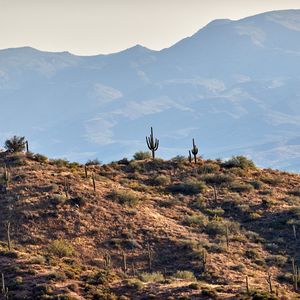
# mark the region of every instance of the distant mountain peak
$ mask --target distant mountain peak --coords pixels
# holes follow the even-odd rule
[[[220,26],[225,25],[229,23],[233,22],[233,20],[227,19],[216,19],[212,21],[205,26],[207,27]]]

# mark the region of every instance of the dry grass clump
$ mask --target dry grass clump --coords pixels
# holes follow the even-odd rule
[[[203,181],[198,181],[190,179],[184,182],[172,184],[173,185],[168,186],[167,190],[172,193],[180,193],[186,195],[195,195],[200,193],[204,191],[206,187],[206,186]]]
[[[140,199],[137,195],[137,194],[130,190],[115,190],[110,193],[109,193],[108,197],[115,201],[119,202],[121,204],[126,205],[130,207],[135,207],[139,203]]]
[[[74,253],[74,249],[72,245],[67,240],[59,239],[60,240],[55,240],[51,242],[47,248],[47,253],[52,256],[56,256],[61,258],[64,257],[72,256]]]

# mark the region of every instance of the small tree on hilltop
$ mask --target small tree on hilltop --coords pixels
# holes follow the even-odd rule
[[[25,137],[23,137],[13,136],[13,137],[7,140],[6,140],[4,145],[5,149],[6,149],[11,152],[21,152],[25,150]]]

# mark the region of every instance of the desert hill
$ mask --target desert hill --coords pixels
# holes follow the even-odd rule
[[[59,159],[49,160],[43,155],[1,152],[0,157],[1,174],[0,267],[8,293],[8,299],[214,299],[298,299],[292,265],[300,264],[299,248],[300,230],[300,175],[255,167],[252,162],[242,157],[236,157],[228,161],[198,159],[197,164],[177,156],[173,160],[145,159],[141,153],[131,160],[126,159],[102,165],[92,161],[86,166]],[[10,227],[10,251],[8,247],[8,223]],[[247,293],[246,280],[249,284]]]

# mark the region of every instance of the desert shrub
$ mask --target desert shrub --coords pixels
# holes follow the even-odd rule
[[[263,182],[259,180],[254,180],[249,183],[257,190],[261,189],[263,186]]]
[[[164,186],[170,183],[170,178],[168,176],[164,175],[159,175],[151,179],[150,180],[150,184],[158,186]]]
[[[164,276],[159,272],[155,272],[151,273],[143,272],[144,273],[140,273],[138,277],[143,282],[162,282],[164,280]]]
[[[232,182],[234,183],[231,183],[229,188],[230,188],[231,191],[238,192],[238,193],[249,192],[253,190],[253,186],[250,184],[241,183],[237,182]]]
[[[273,176],[269,175],[267,176],[263,176],[259,179],[263,182],[267,184],[276,186],[277,185],[281,183],[282,183],[282,178],[281,178],[277,176]]]
[[[91,159],[87,161],[85,165],[87,166],[100,165],[101,165],[101,162],[97,159]]]
[[[41,154],[36,153],[38,154],[34,154],[32,159],[36,161],[41,163],[45,163],[48,162],[48,158],[45,156]]]
[[[210,163],[204,163],[206,164],[202,165],[198,168],[198,172],[201,174],[205,174],[214,173],[218,172],[220,170],[220,166],[218,164]]]
[[[10,152],[21,152],[25,150],[25,137],[23,137],[13,136],[13,137],[5,141],[4,148]]]
[[[288,192],[289,194],[295,196],[300,197],[300,189],[298,188],[296,189],[294,189]]]
[[[50,295],[53,291],[50,285],[42,284],[38,284],[40,285],[36,285],[33,289],[33,294],[35,298],[33,299],[43,299],[43,296],[48,295]]]
[[[213,209],[207,208],[205,209],[205,213],[210,215],[211,216],[221,216],[225,213],[224,209],[220,208],[222,207],[218,207],[216,208],[211,208]]]
[[[148,192],[151,190],[151,187],[148,186],[144,184],[137,182],[131,181],[130,183],[130,180],[127,184],[127,188],[128,187],[133,190],[137,191]]]
[[[190,207],[193,209],[201,210],[206,208],[207,204],[207,202],[205,198],[201,195],[200,195],[190,203]]]
[[[136,175],[137,173],[142,171],[143,168],[141,163],[135,160],[133,160],[128,164],[130,165],[126,166],[126,170],[124,170],[128,173],[132,173]]]
[[[216,220],[212,220],[208,222],[205,229],[206,233],[208,233],[210,235],[225,235],[226,231],[226,228],[224,223],[220,221]]]
[[[142,289],[143,285],[143,283],[138,279],[133,278],[131,279],[127,279],[125,282],[126,286],[130,288],[133,288],[138,290]]]
[[[265,260],[268,265],[276,266],[278,267],[282,267],[286,264],[287,260],[287,258],[285,256],[281,255],[274,255],[267,257]]]
[[[180,202],[179,200],[175,198],[171,198],[171,199],[158,200],[160,201],[158,202],[160,207],[170,208],[175,206],[181,203]]]
[[[200,193],[205,190],[206,187],[204,183],[205,182],[193,180],[189,179],[191,180],[186,180],[185,182],[173,184],[168,186],[168,191],[172,192],[173,193],[179,193],[187,195],[195,195]]]
[[[243,156],[233,156],[232,158],[222,163],[222,167],[227,168],[237,168],[246,169],[255,168],[255,165],[252,160],[249,159]]]
[[[300,205],[300,198],[297,196],[289,196],[291,197],[287,197],[283,200],[290,205],[297,206],[295,205]]]
[[[226,227],[227,225],[230,234],[235,234],[239,232],[239,224],[235,222],[229,221],[225,221],[221,219],[221,220],[217,217],[218,218],[214,218],[208,222],[205,228],[205,232],[209,234],[210,235],[225,235],[226,233]]]
[[[30,261],[30,264],[36,264],[41,265],[45,263],[45,257],[41,256],[35,256],[37,257],[33,257]]]
[[[51,242],[47,249],[48,254],[54,256],[60,257],[60,258],[73,255],[74,251],[74,250],[73,246],[66,240],[60,239],[59,240],[55,240]]]
[[[127,159],[126,157],[118,161],[117,162],[118,165],[129,165],[130,161],[129,162],[128,157]]]
[[[227,184],[231,183],[234,179],[232,176],[223,174],[219,173],[221,174],[210,174],[202,176],[202,180],[206,182],[205,183],[212,185],[216,185]]]
[[[180,167],[181,166],[187,161],[185,156],[178,155],[174,157],[170,160],[175,163],[176,163],[177,167]]]
[[[83,197],[79,196],[78,197],[74,197],[68,200],[68,203],[73,206],[77,206],[81,207],[85,205],[86,204],[86,200]]]
[[[240,272],[244,272],[246,268],[244,264],[242,263],[237,264],[229,267],[231,268],[229,269]]]
[[[208,297],[210,299],[217,299],[218,295],[216,291],[208,288],[206,287],[204,288],[203,288],[201,292],[201,296],[206,297]]]
[[[134,160],[142,160],[151,159],[152,157],[152,156],[151,152],[147,151],[140,151],[136,152],[133,156]]]
[[[118,278],[116,274],[112,271],[108,270],[101,270],[97,272],[92,274],[87,275],[87,276],[88,277],[84,278],[87,283],[93,285],[106,284],[115,280]],[[104,298],[99,298],[102,299]]]
[[[185,271],[187,270],[183,271],[177,271],[174,275],[175,278],[180,279],[191,281],[195,281],[197,280],[193,272],[189,271]]]
[[[247,249],[245,252],[245,257],[249,258],[250,259],[258,258],[259,256],[259,252],[258,254],[257,250],[253,249]]]
[[[61,204],[65,203],[65,202],[67,199],[65,195],[58,194],[54,194],[50,199],[50,203],[56,206]]]
[[[260,190],[259,193],[261,195],[272,195],[273,193],[274,192],[270,189],[262,189],[264,190]]]
[[[51,164],[56,166],[59,167],[67,167],[69,163],[69,161],[65,159],[51,159],[50,162]]]
[[[112,191],[108,196],[115,201],[117,201],[121,204],[127,205],[131,207],[135,207],[139,202],[140,200],[138,196],[133,192],[129,190],[114,190],[116,191]]]
[[[294,207],[292,208],[288,211],[289,218],[288,216],[286,220],[285,219],[286,224],[292,225],[296,225],[300,226],[300,207]]]
[[[205,215],[198,213],[200,214],[193,214],[195,215],[185,217],[184,222],[183,220],[184,225],[186,225],[192,227],[198,227],[205,226],[205,225],[207,222],[207,217]]]

